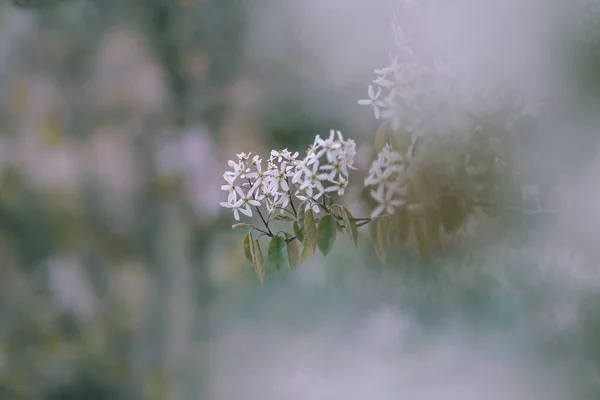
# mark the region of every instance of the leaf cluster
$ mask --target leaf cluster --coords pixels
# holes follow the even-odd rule
[[[279,272],[288,266],[292,274],[300,264],[315,253],[317,249],[324,255],[328,255],[334,246],[339,232],[347,234],[356,247],[358,243],[358,226],[363,225],[370,220],[366,218],[354,218],[348,209],[338,204],[326,206],[324,201],[323,206],[325,213],[322,217],[316,217],[312,208],[308,207],[304,203],[300,204],[297,214],[293,217],[281,215],[275,219],[292,222],[291,231],[281,231],[275,234],[270,234],[263,232],[256,238],[253,233],[255,227],[245,234],[242,244],[246,259],[251,263],[260,282],[264,283],[266,273],[265,260],[274,272]],[[264,236],[269,237],[266,261],[259,239]],[[234,228],[242,228],[248,226],[245,224],[235,224]]]
[[[440,250],[444,238],[459,234],[465,230],[470,221],[474,221],[481,215],[493,218],[499,217],[517,199],[514,178],[516,169],[511,158],[512,150],[510,136],[499,130],[492,124],[481,121],[480,128],[471,133],[449,133],[445,135],[422,136],[416,137],[399,128],[393,129],[387,121],[381,124],[375,135],[374,146],[376,151],[381,151],[387,142],[394,151],[400,152],[405,160],[405,171],[399,179],[403,179],[406,192],[406,202],[386,218],[375,220],[369,229],[374,252],[378,259],[386,264],[390,247],[413,250],[421,257]]]

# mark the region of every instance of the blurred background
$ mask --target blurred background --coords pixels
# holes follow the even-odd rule
[[[551,220],[530,218],[527,228],[465,254],[438,260],[428,277],[377,266],[366,236],[358,249],[341,239],[327,260],[317,254],[294,274],[268,272],[265,285],[260,285],[242,252],[240,231],[230,229],[234,218],[218,205],[225,198],[220,188],[227,161],[242,151],[267,155],[271,147],[303,151],[315,138],[335,127],[359,143],[359,167],[368,169],[377,122],[368,109],[357,106],[376,68],[383,67],[394,44],[390,26],[395,1],[241,0],[5,0],[0,7],[0,399],[354,399],[439,398],[484,399],[597,398],[600,360],[597,256],[599,183],[597,117],[600,82],[600,10],[595,1],[562,1],[492,2],[480,23],[463,32],[485,46],[493,61],[521,72],[524,83],[539,77],[556,97],[560,112],[544,130],[534,129],[518,139],[528,177],[566,196],[564,211]],[[533,35],[533,25],[542,27],[532,44],[546,43],[542,68],[510,44]],[[368,214],[357,193],[350,193],[345,203],[360,214]],[[486,23],[500,16],[499,30],[487,31]],[[399,258],[394,264],[407,265],[413,261]]]

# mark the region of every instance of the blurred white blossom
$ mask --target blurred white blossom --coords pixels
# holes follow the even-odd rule
[[[377,201],[378,205],[371,213],[372,218],[376,217],[384,213],[393,214],[395,208],[404,204],[405,187],[404,172],[406,165],[405,158],[398,152],[394,150],[387,143],[371,165],[369,172],[364,182],[365,187],[376,187],[370,193],[372,198]]]

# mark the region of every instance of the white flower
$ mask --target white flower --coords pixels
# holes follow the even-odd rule
[[[371,219],[381,215],[384,211],[388,214],[393,214],[396,207],[403,205],[405,201],[397,200],[393,199],[394,193],[393,191],[386,191],[383,185],[374,190],[370,192],[373,199],[377,201],[379,204],[373,211],[371,214]]]
[[[319,213],[320,209],[316,201],[321,197],[322,193],[318,193],[313,196],[313,191],[311,187],[304,189],[304,194],[298,190],[295,195],[299,200],[306,203],[305,207],[305,211],[312,209],[314,213]]]
[[[403,168],[401,164],[403,158],[401,154],[392,150],[388,143],[387,143],[378,155],[376,160],[374,160],[370,168],[368,175],[365,179],[364,184],[366,186],[384,185],[389,183],[390,178],[402,172]]]
[[[305,181],[300,185],[299,189],[304,190],[308,188],[312,188],[317,189],[317,192],[321,194],[324,193],[325,189],[321,181],[327,179],[328,174],[319,174],[319,165],[318,161],[312,164],[312,170],[305,166],[303,167],[305,175]]]
[[[284,159],[289,159],[289,158],[291,154],[288,150],[287,148],[280,151],[275,150],[271,150],[270,154],[270,158],[269,161],[272,162],[277,158],[277,161],[280,162]]]
[[[389,59],[390,57],[391,64],[383,68],[374,70],[375,73],[382,76],[382,77],[386,77],[388,73],[392,72],[397,69],[399,65],[398,60],[399,62],[399,57],[396,55],[395,57],[390,51],[389,55]]]
[[[234,217],[236,221],[239,220],[239,207],[236,205],[237,203],[238,202],[234,203],[226,202],[222,202],[219,204],[223,207],[227,208],[231,208],[234,214]]]
[[[241,176],[246,172],[249,170],[240,162],[237,162],[237,163],[232,160],[228,160],[228,164],[232,169],[233,167],[233,171],[226,171],[225,174],[231,178],[236,179],[236,178]]]
[[[348,185],[348,181],[343,177],[340,177],[338,181],[335,181],[331,180],[330,182],[334,183],[334,185],[329,187],[324,191],[329,192],[337,192],[338,195],[343,195]]]
[[[275,191],[280,188],[286,192],[289,191],[289,186],[287,182],[287,178],[286,171],[287,162],[283,161],[280,168],[274,171],[272,185]]]
[[[254,199],[252,195],[253,195],[254,188],[251,188],[245,195],[240,187],[236,187],[236,190],[241,197],[233,206],[235,212],[236,208],[245,215],[252,218],[252,211],[250,207],[251,205],[256,207],[260,206],[260,202]]]
[[[377,85],[384,88],[390,88],[394,86],[395,84],[394,82],[389,80],[382,76],[372,81],[372,82]]]
[[[325,155],[328,162],[332,162],[336,158],[337,154],[336,150],[340,148],[341,144],[335,140],[335,131],[331,129],[329,138],[325,140],[319,138],[315,145],[321,149],[313,155],[311,163]]]
[[[229,184],[223,185],[221,186],[221,190],[228,191],[228,203],[234,203],[237,201],[237,197],[235,189],[237,187],[230,183]]]
[[[372,85],[368,85],[368,99],[364,99],[358,100],[358,105],[368,105],[372,107],[374,111],[376,119],[379,119],[379,107],[386,107],[386,105],[382,100],[378,100],[382,89],[378,88],[377,92],[375,92]]]

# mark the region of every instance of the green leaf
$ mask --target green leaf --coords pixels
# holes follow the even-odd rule
[[[251,232],[247,232],[243,239],[243,247],[245,255],[248,261],[252,264],[253,264],[253,240]]]
[[[285,234],[286,240],[287,238],[286,244],[289,264],[291,272],[293,273],[300,262],[300,243],[297,239],[289,240],[293,238],[293,236],[286,232]]]
[[[414,244],[420,257],[423,257],[432,251],[437,247],[439,238],[439,219],[432,218],[428,216],[417,217],[411,217],[411,221]]]
[[[283,215],[279,215],[274,218],[275,220],[286,221],[293,221],[293,218],[289,217],[291,216]]]
[[[386,143],[387,137],[387,127],[388,123],[386,122],[382,122],[384,123],[381,123],[377,130],[374,141],[374,148],[376,153],[379,153],[384,147]]]
[[[392,146],[396,151],[403,155],[406,155],[412,143],[411,135],[400,130],[393,130],[388,136]]]
[[[385,264],[387,260],[387,248],[388,242],[387,230],[388,232],[387,220],[377,220],[372,223],[370,228],[371,232],[371,238],[374,252],[376,256],[382,264]]]
[[[346,207],[343,207],[342,217],[343,219],[346,231],[355,245],[357,246],[358,237],[358,233],[356,223],[354,218],[350,212]]]
[[[305,260],[309,258],[314,252],[314,248],[310,245],[305,242],[302,249],[302,259]]]
[[[305,206],[306,206],[305,202],[303,202],[299,205],[297,215],[297,221],[300,228],[303,228],[304,224],[305,212]]]
[[[262,252],[260,246],[259,242],[256,238],[253,242],[253,263],[256,274],[260,282],[264,283],[265,274],[265,270]]]
[[[299,242],[303,242],[304,240],[304,232],[302,228],[299,225],[297,221],[295,221],[293,225],[293,228],[294,234]]]
[[[269,244],[268,249],[268,261],[271,266],[278,272],[280,271],[284,263],[283,250],[285,246],[285,241],[282,237],[278,236],[273,236]]]
[[[454,196],[443,196],[440,201],[440,215],[442,224],[444,228],[447,232],[452,232],[460,228],[463,223],[465,219],[465,215],[464,211],[460,205],[457,198]]]
[[[318,228],[317,236],[317,240],[318,246],[321,252],[326,255],[330,252],[335,242],[337,231],[337,225],[336,218],[332,215],[328,214],[321,218]]]
[[[391,223],[393,227],[393,231],[399,245],[404,244],[408,238],[410,231],[410,222],[408,213],[405,207],[399,207],[395,212],[392,218],[392,222]]]
[[[232,228],[236,229],[240,229],[248,226],[247,224],[243,223],[239,223],[232,225]]]
[[[304,226],[304,238],[303,245],[304,243],[303,256],[304,259],[308,258],[315,251],[317,244],[317,229],[312,209],[305,212],[304,221],[303,228]]]

